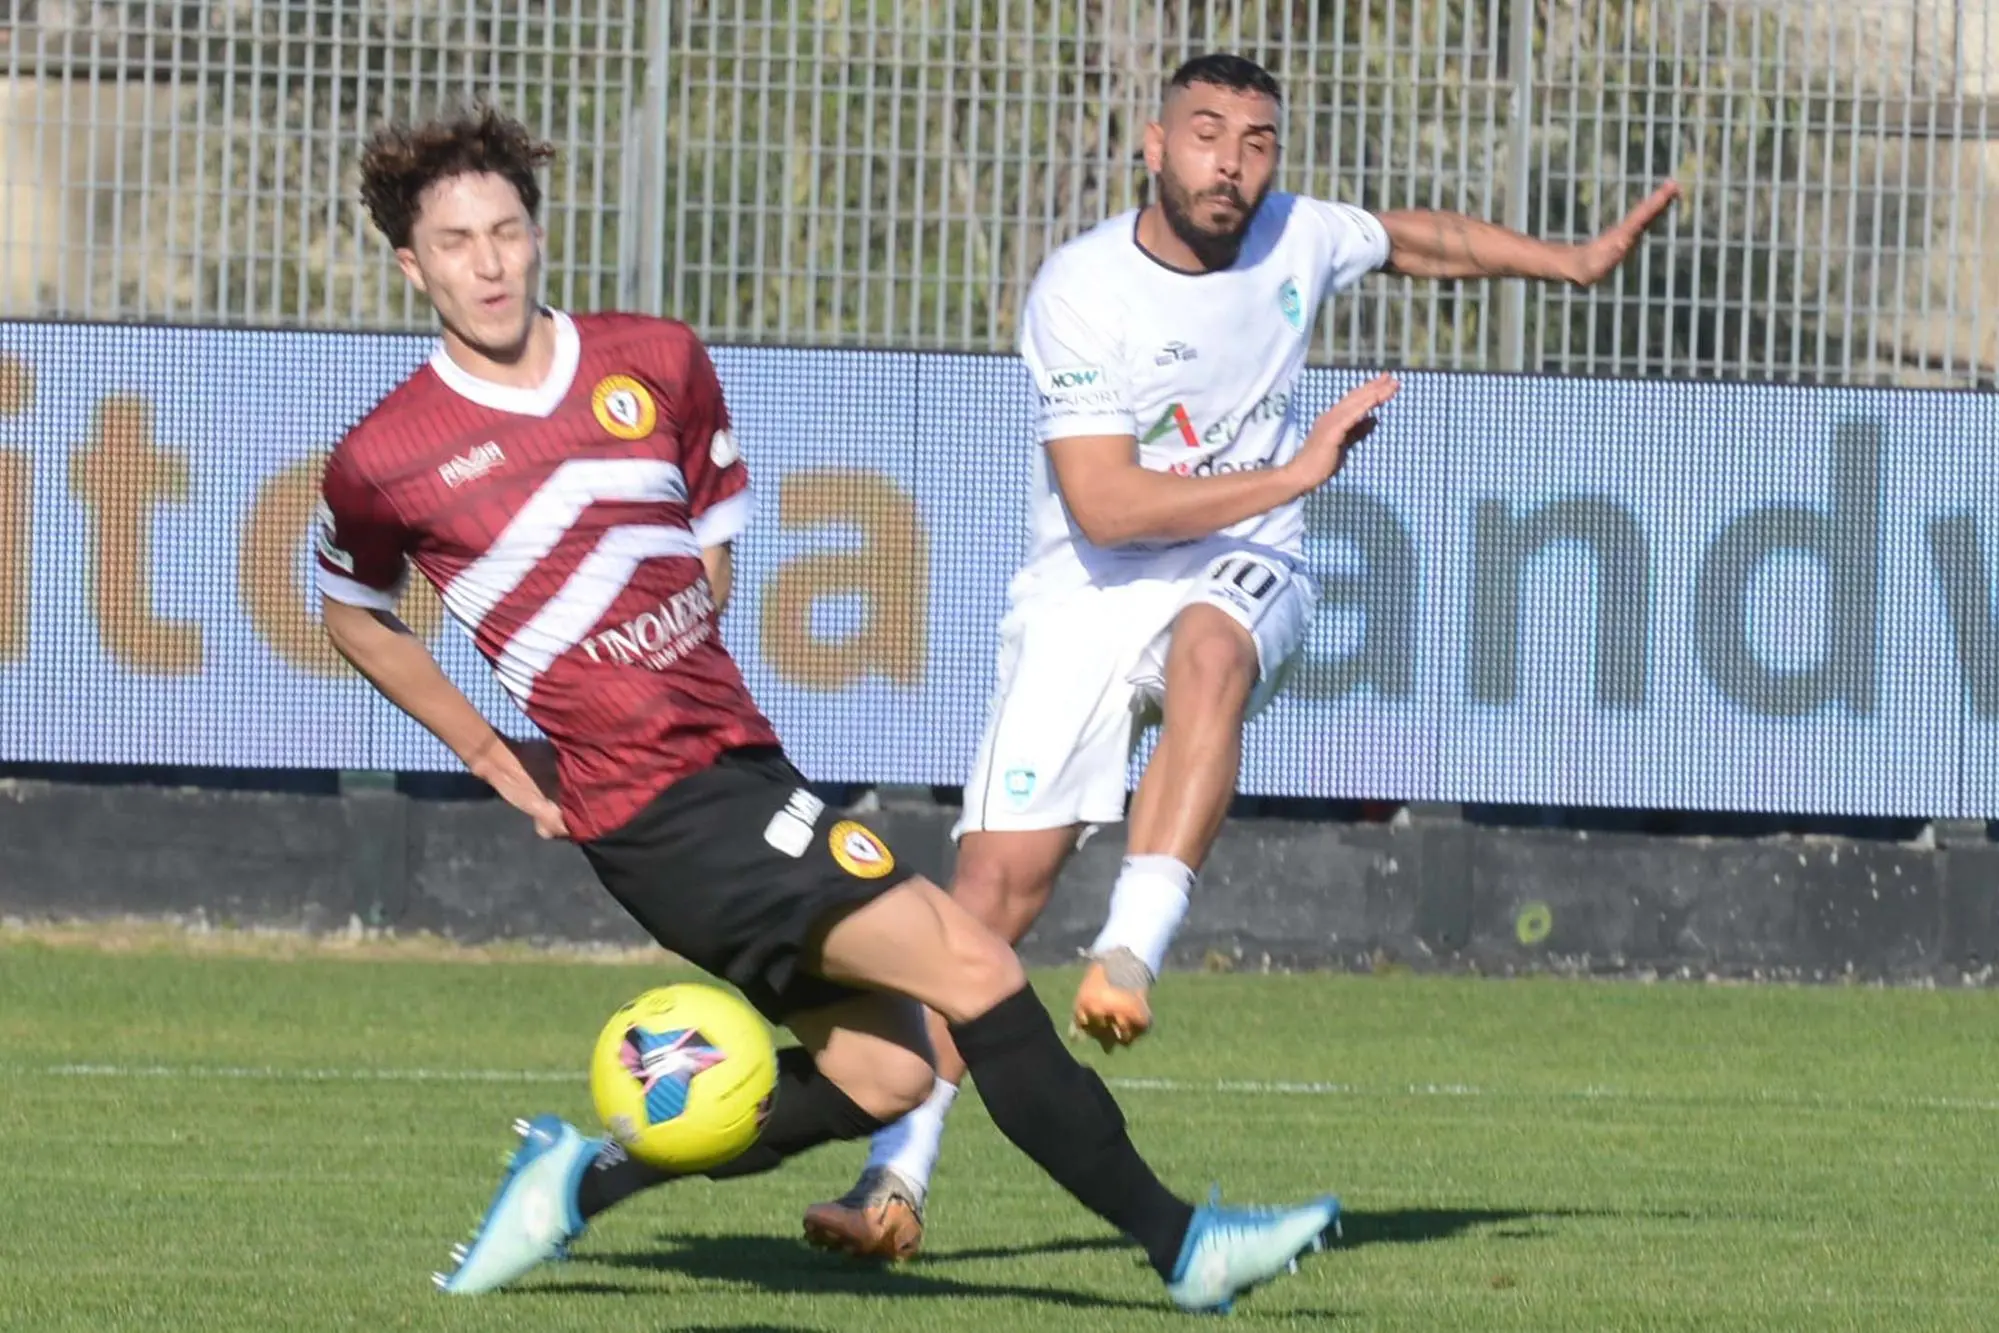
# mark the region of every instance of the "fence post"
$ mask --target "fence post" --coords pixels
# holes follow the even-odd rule
[[[668,69],[670,0],[650,0],[646,13],[646,68],[639,108],[641,123],[634,144],[638,185],[634,224],[638,228],[641,310],[654,316],[667,315],[665,242],[667,218],[669,157],[667,128],[669,88]]]
[[[1504,224],[1516,231],[1525,231],[1529,223],[1530,162],[1534,100],[1533,42],[1536,7],[1532,0],[1513,0],[1508,6],[1508,60],[1512,82],[1509,104],[1509,145]],[[1510,279],[1501,282],[1499,369],[1516,372],[1525,369],[1525,334],[1527,291],[1524,280]]]

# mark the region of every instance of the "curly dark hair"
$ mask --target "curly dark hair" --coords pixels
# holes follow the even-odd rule
[[[554,160],[554,146],[535,139],[521,122],[487,105],[474,105],[415,126],[391,124],[376,130],[361,158],[361,199],[372,221],[395,249],[407,247],[423,192],[435,182],[468,173],[495,173],[514,185],[531,219],[537,216],[541,194],[535,171]]]

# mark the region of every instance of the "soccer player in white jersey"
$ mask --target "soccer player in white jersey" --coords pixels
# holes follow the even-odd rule
[[[1148,996],[1237,784],[1243,725],[1278,689],[1314,612],[1314,579],[1303,566],[1303,498],[1330,478],[1397,384],[1385,375],[1356,388],[1306,428],[1296,387],[1320,304],[1375,270],[1439,279],[1520,277],[1590,285],[1614,270],[1678,193],[1668,182],[1606,233],[1583,245],[1551,244],[1459,214],[1421,209],[1380,213],[1271,190],[1278,159],[1279,86],[1265,70],[1243,57],[1209,54],[1179,68],[1144,145],[1158,197],[1066,243],[1045,262],[1026,300],[1020,348],[1040,392],[1039,435],[1046,453],[1031,500],[1031,549],[1010,585],[994,700],[964,794],[953,896],[1009,940],[1019,941],[1042,909],[1060,869],[1088,829],[1124,818],[1128,762],[1141,729],[1158,716],[1161,735],[1130,804],[1127,852],[1073,1007],[1073,1023],[1109,1048],[1136,1040],[1151,1024]],[[933,1020],[939,1079],[926,1105],[877,1134],[867,1168],[846,1197],[808,1209],[806,1232],[817,1244],[871,1257],[905,1258],[920,1246],[922,1203],[962,1064]]]

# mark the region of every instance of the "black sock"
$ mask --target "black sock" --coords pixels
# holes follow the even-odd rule
[[[885,1123],[866,1112],[821,1073],[805,1049],[792,1046],[778,1053],[778,1072],[771,1114],[758,1139],[740,1156],[703,1174],[712,1179],[726,1179],[768,1172],[790,1157],[827,1142],[868,1137]],[[586,1220],[648,1188],[674,1178],[671,1174],[629,1156],[615,1140],[608,1140],[579,1183],[578,1208]]]
[[[587,1220],[639,1192],[672,1178],[669,1174],[630,1156],[615,1138],[606,1137],[595,1159],[584,1172],[578,1187],[577,1206],[582,1217]]]
[[[1129,1140],[1121,1110],[1099,1077],[1066,1051],[1047,1012],[1031,989],[1024,987],[980,1016],[951,1026],[952,1035],[992,1118],[1003,1134],[1083,1204],[1141,1244],[1161,1277],[1170,1278],[1194,1212],[1191,1206],[1170,1192],[1156,1177]]]
[[[704,1174],[718,1180],[764,1173],[777,1167],[786,1159],[828,1142],[866,1138],[886,1123],[865,1111],[820,1072],[808,1052],[797,1046],[779,1052],[774,1107],[759,1137],[742,1155]]]

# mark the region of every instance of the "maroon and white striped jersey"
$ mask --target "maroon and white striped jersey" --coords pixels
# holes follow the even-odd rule
[[[325,468],[317,552],[319,588],[328,599],[393,610],[410,564],[431,582],[524,713],[551,739],[560,757],[564,816],[573,838],[584,842],[621,826],[667,786],[736,746],[777,743],[722,641],[700,551],[738,536],[749,515],[748,480],[710,357],[694,333],[682,323],[634,315],[550,313],[557,338],[553,367],[538,389],[505,387],[470,376],[440,350],[342,439]]]

